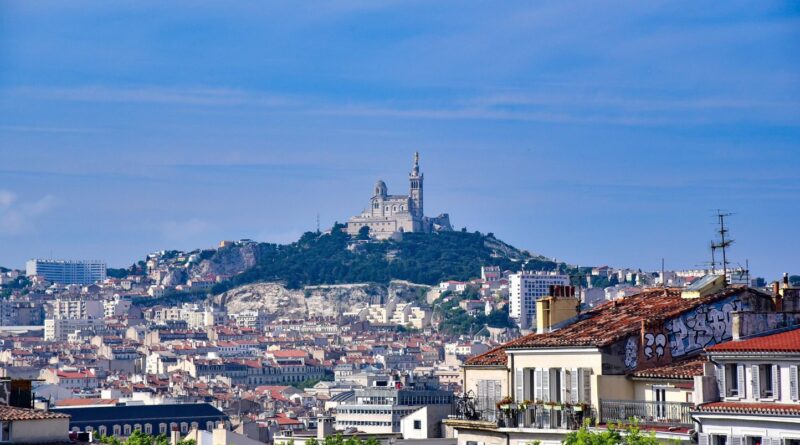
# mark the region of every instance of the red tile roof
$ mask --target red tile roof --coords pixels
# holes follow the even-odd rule
[[[754,414],[766,414],[787,415],[796,416],[800,415],[800,404],[758,403],[732,402],[712,402],[697,406],[697,411],[704,412],[720,412],[731,413]]]
[[[642,322],[650,320],[670,318],[699,306],[744,291],[744,286],[730,286],[723,291],[700,298],[688,299],[681,298],[681,289],[650,289],[637,294],[607,302],[581,314],[581,319],[566,327],[546,334],[531,334],[506,344],[507,348],[583,346],[605,347],[641,330]]]
[[[507,355],[505,351],[505,344],[494,348],[484,353],[469,358],[463,363],[468,366],[505,366],[507,363]]]
[[[87,398],[69,398],[56,401],[55,405],[59,407],[72,407],[76,406],[99,405],[117,405],[118,399]]]
[[[701,356],[696,356],[685,360],[676,361],[666,365],[637,371],[632,374],[634,377],[643,378],[670,379],[685,380],[689,380],[696,376],[703,376],[703,366],[707,359]]]
[[[766,352],[795,352],[800,353],[800,328],[794,330],[752,338],[732,341],[721,343],[705,349],[710,352],[749,352],[753,353]]]
[[[9,406],[0,406],[0,421],[44,420],[47,419],[68,419],[70,416],[66,414],[49,411],[36,410]]]

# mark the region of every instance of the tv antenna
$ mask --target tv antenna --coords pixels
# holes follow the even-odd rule
[[[721,237],[717,243],[711,242],[712,256],[712,273],[715,273],[715,249],[721,249],[722,253],[722,259],[721,263],[726,282],[727,282],[727,271],[729,263],[727,259],[727,248],[735,241],[726,237],[729,231],[725,226],[725,218],[732,215],[732,213],[724,213],[717,209],[716,217],[717,217],[719,225],[717,232]]]
[[[320,233],[320,222],[319,213],[317,213],[316,216],[316,229],[317,233]]]

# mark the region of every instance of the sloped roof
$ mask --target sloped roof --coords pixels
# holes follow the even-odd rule
[[[747,339],[729,341],[712,346],[706,349],[708,352],[738,352],[751,353],[774,352],[781,352],[800,353],[800,327],[789,331]]]
[[[683,360],[675,361],[665,365],[637,371],[632,374],[634,377],[643,378],[669,379],[682,380],[690,380],[695,376],[699,376],[703,375],[703,366],[707,359],[700,355]]]
[[[697,412],[729,413],[746,414],[768,414],[779,415],[796,416],[800,415],[800,404],[762,403],[730,402],[712,402],[697,406]]]
[[[511,341],[479,355],[470,358],[464,363],[468,366],[480,366],[503,365],[507,363],[506,350],[533,348],[583,347],[603,347],[608,346],[630,335],[640,332],[643,322],[670,318],[705,304],[748,290],[744,285],[732,285],[719,292],[699,298],[685,299],[681,297],[681,289],[673,288],[646,290],[638,294],[609,301],[579,315],[577,321],[561,329],[543,334],[530,334]]]
[[[0,420],[5,421],[41,420],[69,418],[69,415],[50,411],[46,411],[7,406],[0,406]]]
[[[646,290],[637,294],[607,302],[581,314],[576,322],[561,329],[546,334],[531,334],[505,344],[507,349],[587,346],[602,347],[608,346],[632,334],[640,332],[642,322],[670,318],[704,304],[724,298],[744,291],[746,287],[734,285],[716,293],[703,297],[691,299],[682,298],[680,289],[674,288]]]

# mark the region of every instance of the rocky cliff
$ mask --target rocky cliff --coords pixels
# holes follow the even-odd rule
[[[422,294],[422,301],[430,287],[401,281],[391,281],[389,285],[371,284],[324,285],[316,286],[307,286],[299,290],[291,290],[278,283],[256,283],[240,286],[216,296],[210,297],[210,301],[219,305],[224,305],[229,313],[235,313],[244,310],[263,310],[277,316],[299,318],[322,316],[338,316],[344,313],[373,304],[385,303],[390,296],[395,296],[402,301],[417,301]]]

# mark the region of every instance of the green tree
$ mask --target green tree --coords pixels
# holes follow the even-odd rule
[[[359,229],[359,230],[357,239],[362,240],[369,240],[370,238],[370,229],[368,226],[364,226]]]

